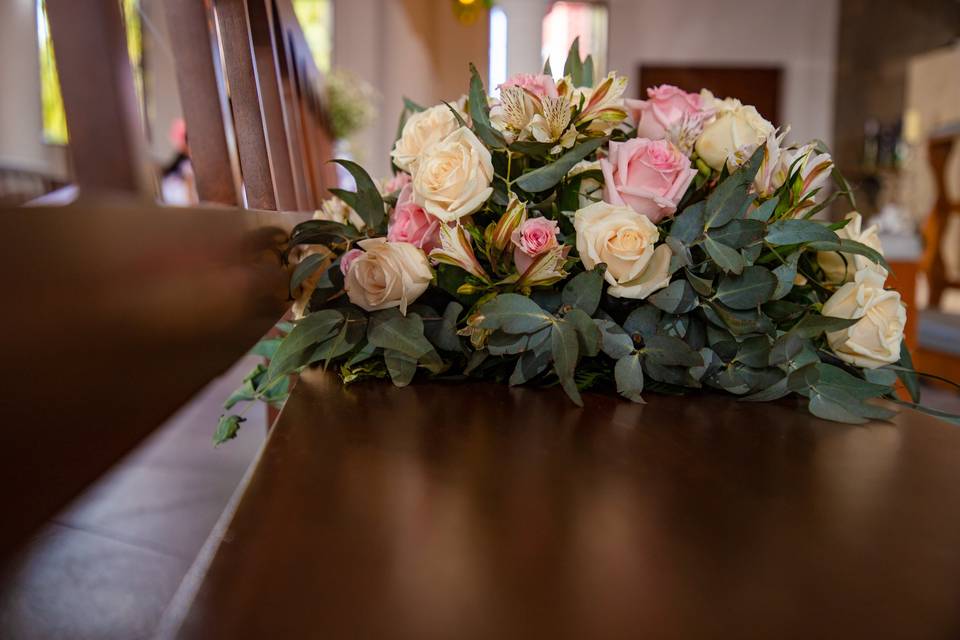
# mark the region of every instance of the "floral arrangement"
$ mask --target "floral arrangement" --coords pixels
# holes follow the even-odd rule
[[[262,341],[254,352],[268,356],[227,403],[228,409],[241,400],[282,401],[290,375],[312,364],[337,369],[344,383],[382,377],[401,387],[420,377],[454,380],[487,379],[514,385],[560,386],[577,406],[585,389],[608,389],[639,403],[644,392],[681,393],[712,388],[748,401],[771,401],[794,393],[804,397],[812,415],[851,424],[892,417],[891,408],[871,401],[880,397],[918,408],[918,382],[903,337],[906,314],[898,293],[885,287],[888,271],[875,227],[864,228],[857,212],[834,224],[813,218],[838,197],[854,198],[821,142],[793,145],[750,105],[665,85],[647,90],[647,100],[625,99],[626,79],[613,73],[598,79],[574,42],[561,81],[544,74],[514,76],[499,87],[499,98],[490,99],[474,67],[467,97],[425,109],[407,100],[392,154],[394,176],[378,185],[358,164],[337,160],[356,178],[356,192],[336,190],[313,219],[299,224],[291,234],[289,255],[298,254],[290,286],[297,320],[280,327],[285,335]],[[215,440],[233,437],[243,417],[224,415]],[[899,400],[894,390],[900,379],[913,401]]]

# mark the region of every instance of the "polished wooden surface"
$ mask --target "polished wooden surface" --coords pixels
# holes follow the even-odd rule
[[[0,210],[0,230],[8,242],[0,257],[4,302],[0,320],[0,347],[7,365],[0,369],[0,498],[7,515],[0,530],[0,561],[34,529],[102,473],[214,377],[230,367],[283,314],[288,305],[288,274],[280,265],[279,252],[296,215],[215,208],[166,208],[134,200],[96,199],[61,207]]]
[[[684,398],[649,395],[647,405],[634,405],[606,395],[586,394],[584,409],[574,408],[559,391],[513,390],[490,384],[415,384],[401,391],[385,383],[362,383],[344,390],[333,375],[312,370],[301,380],[272,432],[235,512],[206,560],[195,566],[166,619],[165,636],[188,639],[247,638],[956,638],[960,630],[960,430],[917,413],[903,412],[892,422],[853,427],[816,420],[794,403],[750,404],[712,395]]]

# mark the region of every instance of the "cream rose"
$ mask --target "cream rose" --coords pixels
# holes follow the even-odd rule
[[[773,125],[761,116],[753,106],[745,105],[734,99],[719,100],[713,99],[711,104],[709,94],[704,97],[706,109],[712,107],[716,113],[715,119],[705,125],[701,134],[695,144],[695,150],[708,166],[716,170],[721,170],[725,164],[732,170],[746,159],[775,132]]]
[[[427,257],[421,250],[411,244],[403,242],[389,242],[382,238],[374,238],[358,242],[364,253],[352,260],[346,275],[344,287],[351,302],[367,311],[398,307],[404,315],[408,305],[417,299],[427,288],[433,276]]]
[[[849,319],[860,318],[857,323],[843,330],[827,333],[827,339],[831,349],[837,357],[856,366],[872,369],[899,361],[906,317],[906,312],[898,292],[883,289],[885,276],[872,269],[864,269],[856,273],[854,281],[842,285],[824,305],[822,311],[825,316]]]
[[[460,127],[459,123],[449,107],[444,104],[440,104],[410,116],[404,126],[400,137],[397,141],[391,154],[394,163],[399,169],[412,173],[421,155],[432,146]]]
[[[883,267],[871,261],[868,257],[854,254],[834,252],[818,252],[817,260],[825,274],[827,281],[834,283],[839,283],[852,281],[856,273],[865,269],[872,269],[886,278],[887,272]],[[862,229],[863,220],[861,215],[857,212],[850,212],[846,217],[849,221],[846,226],[836,231],[838,237],[859,242],[883,254],[882,248],[877,225],[872,225],[866,229]]]
[[[652,293],[668,285],[670,280],[669,265],[672,252],[666,244],[654,247],[660,235],[657,227],[646,217],[625,206],[616,206],[600,201],[577,211],[574,220],[576,244],[582,262],[587,270],[591,270],[601,263],[606,264],[605,278],[610,285],[608,292],[611,296],[635,299],[644,299]]]
[[[478,210],[492,194],[493,169],[490,152],[469,128],[461,127],[427,150],[416,164],[412,181],[415,201],[422,206],[428,213],[445,222],[453,222]]]

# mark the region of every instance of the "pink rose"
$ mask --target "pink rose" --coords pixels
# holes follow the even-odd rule
[[[683,125],[686,118],[688,128],[698,128],[711,112],[703,107],[703,102],[699,94],[688,93],[672,85],[662,85],[647,89],[648,100],[626,99],[626,106],[637,126],[637,136],[642,138],[661,139],[668,137],[669,130]]]
[[[646,216],[655,223],[675,213],[678,204],[697,173],[696,169],[691,168],[690,160],[673,144],[666,140],[652,140],[644,138],[637,138],[621,142],[611,142],[609,146],[609,157],[600,160],[604,181],[604,200],[611,204],[628,206],[636,212]]]
[[[554,80],[551,76],[543,74],[532,74],[520,73],[512,76],[498,87],[502,89],[516,86],[524,89],[536,96],[541,98],[546,97],[557,98],[558,94],[556,84]]]
[[[534,258],[552,249],[558,245],[557,236],[559,229],[557,222],[543,217],[529,218],[511,233],[511,240],[515,247],[514,252],[514,262],[519,273],[525,272],[532,262]]]
[[[342,274],[346,276],[351,266],[356,259],[363,255],[364,252],[360,249],[354,248],[343,254],[340,260],[340,269]]]
[[[412,185],[408,183],[403,188],[398,197],[397,204],[390,219],[387,235],[388,242],[408,242],[428,253],[439,246],[439,236],[440,220],[426,212],[423,207],[416,203],[413,198]]]
[[[401,171],[393,176],[383,184],[383,195],[389,195],[401,190],[411,182],[411,174]]]

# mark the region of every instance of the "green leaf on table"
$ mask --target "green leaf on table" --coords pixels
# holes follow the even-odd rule
[[[617,359],[614,370],[614,374],[618,393],[622,396],[634,402],[643,403],[641,395],[644,385],[644,376],[639,354],[628,354]]]
[[[247,420],[237,415],[222,415],[219,420],[217,428],[213,437],[213,441],[215,445],[219,445],[231,439],[235,438],[239,430],[239,424]]]
[[[497,296],[482,306],[478,311],[479,318],[478,327],[485,329],[499,329],[509,333],[532,333],[549,325],[555,321],[554,317],[545,311],[528,297],[518,294],[506,293]]]
[[[384,203],[378,188],[365,169],[355,162],[344,159],[335,159],[331,161],[344,167],[356,181],[357,192],[350,192],[338,191],[337,195],[353,208],[357,213],[372,230],[378,228],[384,220]]]
[[[742,272],[745,266],[743,258],[737,250],[717,242],[707,235],[704,242],[704,248],[709,256],[723,271],[736,273],[738,274]]]
[[[704,201],[701,201],[689,206],[682,212],[674,218],[670,231],[670,236],[689,246],[695,243],[702,236],[704,229],[704,219],[705,205]]]
[[[307,279],[324,266],[324,262],[330,257],[319,253],[315,253],[307,256],[300,261],[295,268],[290,280],[289,289],[291,297],[295,297],[298,290],[305,280]]]
[[[410,313],[406,316],[402,315],[398,309],[386,309],[372,314],[370,318],[367,333],[367,341],[376,347],[394,351],[413,359],[414,363],[434,349],[424,334],[424,326],[421,317],[415,313]]]
[[[871,383],[849,373],[838,367],[820,362],[803,367],[789,375],[789,387],[795,391],[806,392],[809,396],[809,410],[816,416],[835,421],[857,424],[863,423],[870,419],[888,419],[896,413],[884,407],[867,403],[866,400],[883,396],[891,391],[891,387]]]
[[[299,321],[280,344],[269,364],[266,380],[266,384],[270,384],[274,379],[289,374],[305,364],[313,349],[314,345],[327,339],[336,334],[344,320],[344,316],[340,311],[332,309],[324,309],[310,314]]]
[[[572,167],[592,153],[606,142],[609,138],[592,138],[578,144],[555,161],[522,175],[513,182],[517,187],[529,193],[537,193],[545,191],[555,186],[567,175]]]
[[[776,289],[778,281],[776,276],[769,270],[763,267],[751,266],[744,268],[741,274],[726,274],[721,277],[717,289],[716,296],[724,304],[732,309],[743,310],[755,308],[771,299]]]
[[[583,406],[579,391],[576,386],[574,378],[574,373],[579,353],[579,339],[573,324],[564,320],[560,320],[553,325],[551,332],[551,348],[555,372],[563,389],[574,403],[579,406]]]
[[[602,335],[599,328],[591,317],[586,312],[579,308],[574,308],[564,316],[564,320],[573,324],[578,336],[580,347],[580,352],[586,356],[593,357],[599,354],[602,342]]]
[[[679,279],[670,283],[667,287],[652,294],[647,299],[651,304],[664,311],[674,314],[686,313],[697,307],[699,302],[698,296],[688,281],[684,279]]]
[[[659,335],[651,335],[644,338],[644,346],[641,352],[647,360],[663,366],[677,366],[688,367],[703,366],[703,360],[701,354],[689,346],[684,340],[674,337]]]
[[[899,366],[908,371],[897,370],[897,374],[899,378],[904,385],[914,403],[920,402],[920,392],[919,379],[914,367],[909,349],[905,340],[901,342]]]
[[[812,220],[790,219],[783,219],[769,225],[765,241],[769,244],[778,246],[783,245],[799,244],[815,242],[839,242],[839,239],[833,231],[823,224]]]
[[[324,361],[324,369],[329,365],[330,361],[346,354],[353,350],[364,339],[367,328],[367,316],[357,310],[348,308],[344,310],[345,318],[339,332],[317,345],[309,357],[307,363],[308,364]]]
[[[765,223],[756,220],[742,219],[737,218],[722,226],[711,230],[709,236],[715,241],[735,249],[740,249],[759,241],[764,237]]]
[[[705,229],[711,229],[723,226],[735,218],[743,218],[753,198],[749,193],[749,189],[755,177],[763,158],[765,146],[761,145],[753,154],[750,159],[732,174],[718,185],[706,200],[705,207]]]
[[[515,386],[523,384],[531,380],[546,371],[552,359],[551,354],[549,349],[539,349],[524,352],[517,360],[514,370],[509,379],[510,386]]]
[[[470,67],[471,76],[469,98],[469,110],[473,125],[477,135],[489,148],[506,148],[506,143],[501,133],[492,126],[489,117],[489,107],[487,99],[487,93],[484,88],[482,79],[475,66],[471,62]]]
[[[384,361],[393,384],[398,387],[403,387],[409,385],[415,375],[417,366],[417,360],[402,352],[392,349],[384,349]]]
[[[786,396],[792,393],[788,386],[788,379],[784,377],[772,385],[764,389],[743,397],[739,399],[743,401],[762,402],[769,402]]]
[[[589,316],[593,315],[599,304],[602,293],[604,279],[603,275],[604,267],[599,265],[592,270],[580,273],[567,282],[562,291],[562,303],[582,310]]]
[[[626,331],[612,320],[603,318],[594,320],[601,333],[601,350],[608,356],[616,360],[634,351],[634,344],[632,338],[628,335]]]

